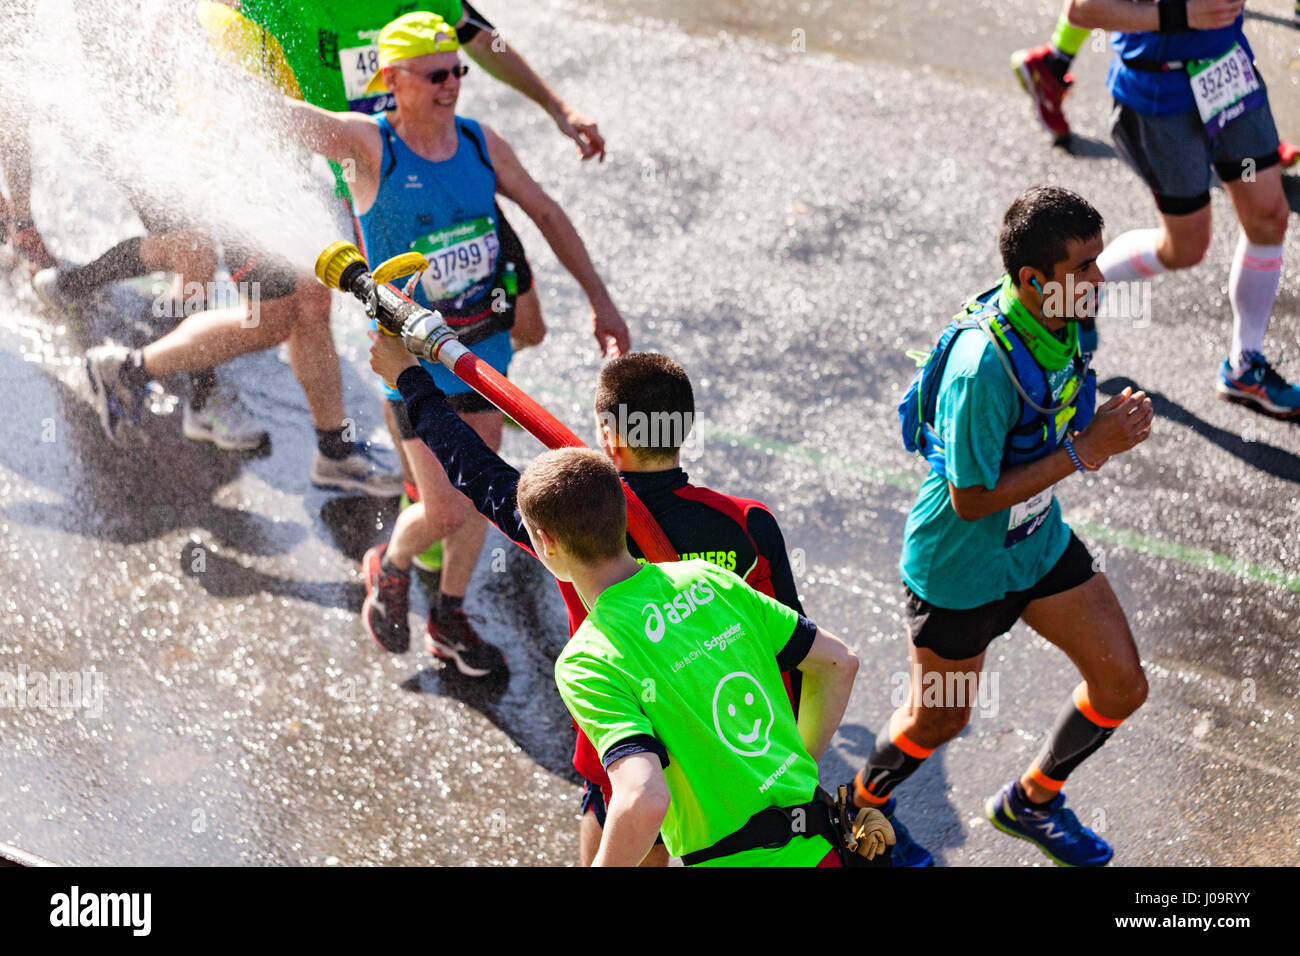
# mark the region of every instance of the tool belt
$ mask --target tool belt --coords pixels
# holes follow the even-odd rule
[[[890,866],[891,847],[870,860],[849,849],[856,808],[846,807],[847,797],[842,787],[839,802],[833,799],[819,786],[812,800],[807,803],[788,807],[771,807],[758,811],[739,829],[706,848],[682,856],[683,865],[690,866],[753,849],[777,849],[785,846],[796,836],[805,837],[822,836],[832,845],[845,867]]]

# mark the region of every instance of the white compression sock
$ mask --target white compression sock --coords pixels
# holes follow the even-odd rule
[[[1229,277],[1229,297],[1234,315],[1232,350],[1229,356],[1235,374],[1241,374],[1249,364],[1244,359],[1245,352],[1263,352],[1263,340],[1280,283],[1283,245],[1264,245],[1251,243],[1243,233],[1237,246]]]
[[[1104,249],[1097,262],[1107,282],[1130,281],[1152,277],[1168,271],[1155,253],[1162,230],[1153,228],[1126,232],[1112,240]]]

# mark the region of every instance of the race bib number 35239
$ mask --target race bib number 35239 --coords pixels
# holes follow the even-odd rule
[[[1265,103],[1265,95],[1248,55],[1240,44],[1235,44],[1225,55],[1214,59],[1189,61],[1187,67],[1193,94],[1207,134],[1212,137],[1218,134],[1227,124]]]

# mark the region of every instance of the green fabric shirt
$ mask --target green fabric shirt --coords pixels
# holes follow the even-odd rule
[[[664,772],[672,800],[661,830],[668,851],[676,856],[706,848],[743,826],[754,813],[767,807],[800,805],[811,800],[818,782],[817,766],[801,741],[776,660],[794,632],[799,616],[795,611],[752,589],[734,574],[701,560],[645,565],[634,576],[605,590],[560,655],[555,668],[557,686],[568,709],[603,758],[618,743],[643,735],[655,737],[669,754]],[[793,838],[784,848],[746,851],[703,864],[719,866],[815,866],[832,849],[829,841],[818,836]]]
[[[239,12],[271,33],[278,40],[306,101],[314,105],[335,112],[354,111],[372,115],[396,108],[391,93],[366,94],[363,89],[378,68],[378,33],[385,25],[400,16],[418,10],[433,12],[455,28],[464,17],[461,0],[297,0],[293,4],[280,0],[243,0]],[[330,165],[335,175],[337,196],[351,199],[342,168],[332,160]]]
[[[900,569],[904,581],[918,596],[938,607],[960,611],[998,600],[1011,591],[1028,589],[1048,573],[1064,553],[1071,534],[1051,489],[1017,505],[975,521],[963,521],[952,507],[948,486],[994,488],[1000,476],[1006,438],[1020,417],[1019,395],[988,338],[979,328],[960,332],[949,356],[936,398],[935,426],[945,444],[946,479],[931,470],[906,521]],[[1073,371],[1070,366],[1046,373],[1055,397],[1060,394]],[[1003,300],[998,303],[1004,314],[1013,304]]]
[[[388,94],[366,95],[360,92],[378,67],[377,34],[387,23],[416,9],[436,13],[454,28],[464,17],[461,0],[297,0],[293,4],[278,0],[243,0],[239,12],[268,30],[279,41],[308,103],[333,111],[358,111],[372,114],[391,108]]]

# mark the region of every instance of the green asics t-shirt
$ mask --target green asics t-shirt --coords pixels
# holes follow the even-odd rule
[[[811,801],[818,783],[817,767],[802,742],[784,689],[777,657],[791,641],[801,618],[795,611],[752,589],[733,573],[700,560],[645,565],[634,576],[605,590],[556,660],[556,681],[565,705],[604,759],[619,743],[652,736],[668,753],[664,772],[672,799],[661,830],[668,851],[677,856],[707,848],[744,825],[753,814],[764,808],[793,806]],[[721,866],[816,866],[832,848],[825,838],[797,836],[783,848],[745,851],[702,864]],[[781,659],[788,669],[799,662]]]
[[[964,611],[1002,598],[1010,591],[1028,589],[1046,575],[1066,551],[1070,535],[1052,488],[1007,509],[972,522],[961,519],[952,507],[948,486],[994,488],[999,478],[1007,434],[1017,425],[1020,413],[1019,396],[991,342],[980,328],[958,333],[942,377],[936,403],[935,426],[945,444],[946,479],[931,470],[906,521],[900,571],[907,586],[925,601],[942,608]],[[1073,371],[1070,367],[1046,374],[1055,398],[1065,386]],[[1004,314],[1013,305],[1004,298],[998,305]]]

